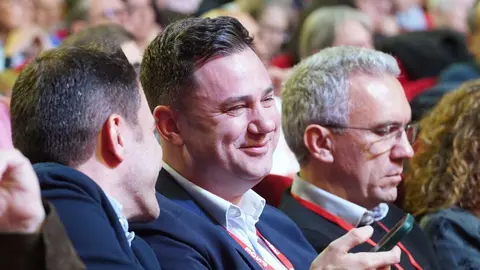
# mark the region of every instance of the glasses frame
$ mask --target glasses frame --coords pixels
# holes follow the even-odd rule
[[[399,129],[402,133],[394,133],[390,134],[384,135],[385,139],[393,135],[391,134],[396,134],[395,138],[400,138],[404,130],[405,131],[408,141],[412,146],[415,142],[419,133],[419,124],[415,122],[414,123],[410,123]],[[342,129],[349,129],[358,130],[369,131],[376,135],[381,137],[383,135],[379,135],[376,131],[380,128],[376,127],[362,127],[350,126],[334,124],[328,124],[326,125],[322,125],[322,126],[327,128]],[[397,126],[395,125],[385,125],[388,126]]]

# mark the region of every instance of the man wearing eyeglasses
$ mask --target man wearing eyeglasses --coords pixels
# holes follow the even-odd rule
[[[280,208],[295,221],[317,252],[322,252],[332,241],[354,228],[369,225],[374,228],[374,234],[367,242],[354,248],[351,252],[363,252],[371,250],[381,239],[406,213],[392,204],[397,197],[397,187],[402,181],[403,161],[413,157],[412,142],[416,133],[414,125],[410,125],[411,110],[402,87],[397,79],[399,69],[394,57],[371,49],[347,47],[331,47],[304,60],[296,67],[284,86],[282,120],[286,141],[298,159],[301,169],[295,178],[291,187],[284,195]],[[398,245],[402,251],[401,262],[396,265],[396,269],[438,269],[433,251],[426,238],[416,224],[413,229]]]

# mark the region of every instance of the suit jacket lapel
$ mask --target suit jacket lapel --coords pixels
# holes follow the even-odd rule
[[[203,209],[187,191],[177,183],[177,182],[166,170],[162,169],[159,174],[156,185],[156,190],[164,196],[201,217],[206,219],[216,227],[218,234],[227,239],[230,245],[235,248],[244,260],[249,264],[251,268],[260,270],[262,269],[256,261],[231,237],[225,228],[221,225]]]

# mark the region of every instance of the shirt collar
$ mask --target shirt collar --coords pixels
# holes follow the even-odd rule
[[[265,201],[262,197],[252,190],[250,190],[245,193],[237,206],[214,194],[196,185],[175,171],[172,167],[165,163],[164,162],[163,167],[177,182],[181,186],[220,224],[228,229],[228,221],[229,217],[238,217],[243,214],[250,217],[254,223],[258,222],[260,216],[265,206]]]
[[[372,224],[374,221],[378,221],[384,218],[388,212],[388,205],[384,203],[379,204],[378,206],[371,210],[367,210],[367,209],[324,190],[302,179],[297,175],[296,175],[292,184],[291,192],[303,199],[320,206],[321,207],[332,214],[342,219],[355,227]]]
[[[134,232],[129,232],[129,228],[128,221],[124,215],[122,213],[123,206],[115,199],[107,194],[106,195],[116,214],[119,222],[124,232],[128,242],[131,247],[131,243],[135,236]]]

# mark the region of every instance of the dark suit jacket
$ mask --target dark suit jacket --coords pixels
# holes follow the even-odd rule
[[[42,196],[54,205],[78,254],[88,269],[110,269],[114,270],[149,269],[160,269],[154,253],[150,247],[139,237],[135,237],[130,247],[116,214],[104,192],[94,181],[84,174],[72,168],[53,163],[40,163],[33,166],[40,182]]]
[[[284,194],[279,208],[297,223],[308,240],[319,253],[323,251],[331,242],[345,234],[347,232],[339,226],[308,209],[304,207],[291,196],[289,188]],[[417,224],[415,224],[412,230],[401,242],[408,250],[419,264],[426,270],[430,269],[435,270],[440,269],[439,267],[430,242]],[[401,219],[406,215],[404,211],[392,204],[389,204],[389,210],[388,215],[381,221],[386,227],[391,228]],[[377,223],[371,224],[374,229],[374,233],[371,239],[377,244],[386,233]],[[405,269],[415,269],[411,264],[407,255],[402,251],[401,261],[400,265]],[[352,249],[352,252],[367,252],[373,249],[371,245],[364,243]]]
[[[161,194],[156,194],[161,208],[160,218],[148,224],[132,224],[133,230],[151,245],[161,263],[163,269],[246,269],[262,269],[232,238],[225,229],[212,218],[173,178],[170,174],[162,169],[157,182],[157,189]],[[264,237],[283,253],[298,270],[309,269],[311,263],[317,254],[303,236],[301,232],[295,224],[281,212],[269,206],[265,206],[264,210],[256,227]]]
[[[82,270],[86,268],[75,252],[62,224],[53,206],[49,203],[45,201],[44,205],[46,213],[45,220],[39,233],[34,234],[0,233],[0,240],[0,269],[17,270],[62,270],[66,269],[73,270]]]

